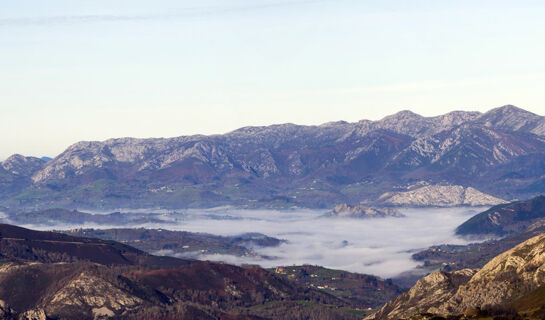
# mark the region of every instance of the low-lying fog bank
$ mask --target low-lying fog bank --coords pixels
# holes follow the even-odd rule
[[[311,264],[350,271],[378,275],[382,277],[392,277],[416,267],[417,263],[411,260],[411,254],[416,250],[439,244],[464,244],[468,242],[454,236],[454,229],[467,219],[487,208],[455,208],[399,209],[405,217],[391,217],[371,219],[362,219],[331,217],[324,217],[325,210],[276,211],[272,210],[243,210],[227,208],[217,208],[209,210],[188,210],[181,212],[162,212],[156,215],[165,223],[150,223],[131,225],[129,227],[162,228],[166,229],[208,233],[227,236],[251,232],[257,232],[288,241],[277,247],[253,248],[258,254],[276,259],[259,259],[252,257],[239,257],[224,255],[201,255],[199,259],[219,260],[236,264],[247,263],[258,264],[264,267],[272,267],[280,265],[290,265]],[[111,228],[120,226],[88,224],[75,225],[62,224],[50,226],[26,224],[21,226],[40,230],[82,228]]]

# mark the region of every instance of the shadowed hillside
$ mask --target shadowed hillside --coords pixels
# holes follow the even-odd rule
[[[35,231],[9,225],[0,225],[0,298],[3,302],[0,308],[0,315],[5,319],[33,318],[78,319],[114,318],[123,319],[177,319],[181,318],[214,319],[358,319],[357,304],[316,289],[306,287],[255,266],[234,266],[226,264],[154,256],[114,241],[78,237],[52,232]]]
[[[470,236],[503,236],[520,232],[530,225],[540,219],[545,218],[545,196],[541,196],[525,201],[519,201],[496,206],[471,218],[456,229],[457,235]]]

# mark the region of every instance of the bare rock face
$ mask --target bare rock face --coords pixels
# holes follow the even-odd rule
[[[488,127],[500,128],[504,130],[530,132],[539,135],[545,135],[545,122],[543,118],[535,114],[508,104],[507,106],[502,107],[491,110],[477,119],[477,121]]]
[[[385,129],[400,133],[406,134],[417,138],[430,136],[438,133],[444,130],[452,128],[463,123],[475,120],[482,114],[478,112],[473,112],[455,111],[444,115],[433,117],[424,117],[407,110],[405,110],[386,117],[379,121],[373,123],[372,126],[376,129]]]
[[[46,163],[44,160],[34,157],[27,157],[17,154],[15,154],[6,159],[1,165],[4,169],[14,175],[19,176],[31,176],[35,172],[42,169]]]
[[[376,313],[366,318],[367,320],[376,319],[395,319],[406,318],[419,313],[427,312],[432,309],[439,307],[449,299],[451,298],[461,284],[465,283],[478,271],[473,269],[465,269],[449,273],[447,272],[435,272],[419,280],[410,290],[384,306]]]
[[[345,203],[338,205],[330,212],[325,216],[334,217],[361,218],[373,218],[396,217],[403,217],[404,215],[400,213],[397,209],[391,208],[383,208],[381,209],[373,208],[361,205],[350,205]]]
[[[488,263],[465,284],[461,286],[451,298],[436,311],[441,314],[453,314],[460,313],[473,308],[500,305],[507,302],[516,297],[529,293],[545,282],[545,234],[532,238],[510,250],[496,257]]]
[[[381,202],[392,205],[407,206],[432,206],[441,207],[464,206],[477,206],[496,205],[506,203],[506,201],[481,192],[471,187],[455,186],[431,185],[404,192],[399,192],[385,193],[379,198],[379,202]]]
[[[545,283],[545,233],[528,240],[496,257],[479,270],[466,269],[452,272],[436,272],[418,281],[416,285],[406,293],[385,305],[382,309],[366,319],[393,319],[406,318],[421,313],[430,313],[444,316],[453,315],[458,315],[477,308],[486,309],[505,305],[531,292]]]
[[[79,314],[84,319],[107,319],[133,309],[140,307],[145,304],[143,299],[128,292],[123,282],[113,283],[108,277],[104,277],[108,269],[95,264],[82,269],[82,265],[74,265],[62,263],[54,264],[46,264],[31,262],[23,263],[9,263],[3,264],[0,270],[0,293],[5,300],[0,300],[0,318],[5,319],[36,320],[59,319],[72,319],[75,314]],[[102,277],[95,273],[102,273]],[[29,287],[32,283],[36,284]]]
[[[14,312],[13,311],[6,303],[5,301],[1,300],[0,301],[0,319],[10,319],[10,317],[12,317]]]
[[[45,311],[43,309],[37,308],[39,309],[35,309],[27,311],[23,313],[19,316],[19,320],[47,320],[48,318],[46,315]]]
[[[48,314],[52,314],[59,315],[65,313],[69,314],[71,309],[86,310],[91,309],[95,318],[107,316],[112,316],[119,312],[133,309],[143,304],[143,300],[124,291],[101,278],[83,272],[67,284],[60,290],[48,299],[44,306]]]

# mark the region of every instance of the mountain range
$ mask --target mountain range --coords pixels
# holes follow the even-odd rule
[[[424,117],[406,110],[377,121],[363,120],[355,123],[333,122],[317,126],[285,124],[262,127],[245,127],[226,134],[206,136],[202,135],[146,139],[124,138],[101,141],[84,141],[76,143],[51,160],[13,155],[0,164],[0,205],[12,208],[60,207],[75,208],[163,207],[168,208],[201,207],[228,205],[255,207],[332,207],[339,203],[381,203],[386,193],[411,191],[418,187],[462,186],[463,190],[472,188],[476,203],[495,204],[499,201],[526,198],[536,195],[545,188],[545,117],[508,105],[484,113],[456,111],[436,117]],[[468,205],[462,196],[460,202],[447,205]],[[423,202],[415,205],[434,205]]]

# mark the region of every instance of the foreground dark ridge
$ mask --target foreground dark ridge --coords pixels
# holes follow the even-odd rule
[[[0,228],[0,313],[0,319],[216,319],[360,319],[366,313],[358,309],[377,304],[384,295],[384,289],[389,290],[386,296],[398,293],[399,288],[375,277],[347,273],[352,285],[366,281],[364,292],[372,297],[350,295],[338,298],[326,292],[302,285],[255,266],[238,267],[226,264],[154,256],[117,242],[71,236],[53,232],[34,231],[10,225],[2,224]]]
[[[485,113],[456,111],[442,116],[426,118],[406,110],[378,121],[363,120],[356,123],[337,122],[314,126],[286,124],[263,127],[247,127],[222,135],[205,136],[199,135],[162,139],[112,139],[101,142],[78,142],[49,162],[36,158],[14,155],[0,165],[0,198],[5,206],[16,207],[50,206],[69,207],[197,207],[222,205],[331,207],[341,202],[375,201],[386,192],[407,190],[410,186],[439,183],[470,187],[503,199],[526,198],[543,190],[545,183],[545,118],[512,106],[505,106]],[[478,202],[461,200],[450,205]]]
[[[5,224],[0,224],[0,253],[2,258],[11,259],[20,259],[45,263],[85,261],[107,265],[139,265],[153,267],[178,267],[188,265],[199,261],[154,256],[138,249],[113,241],[107,241],[91,238],[84,238],[71,236],[60,233],[36,231]]]

